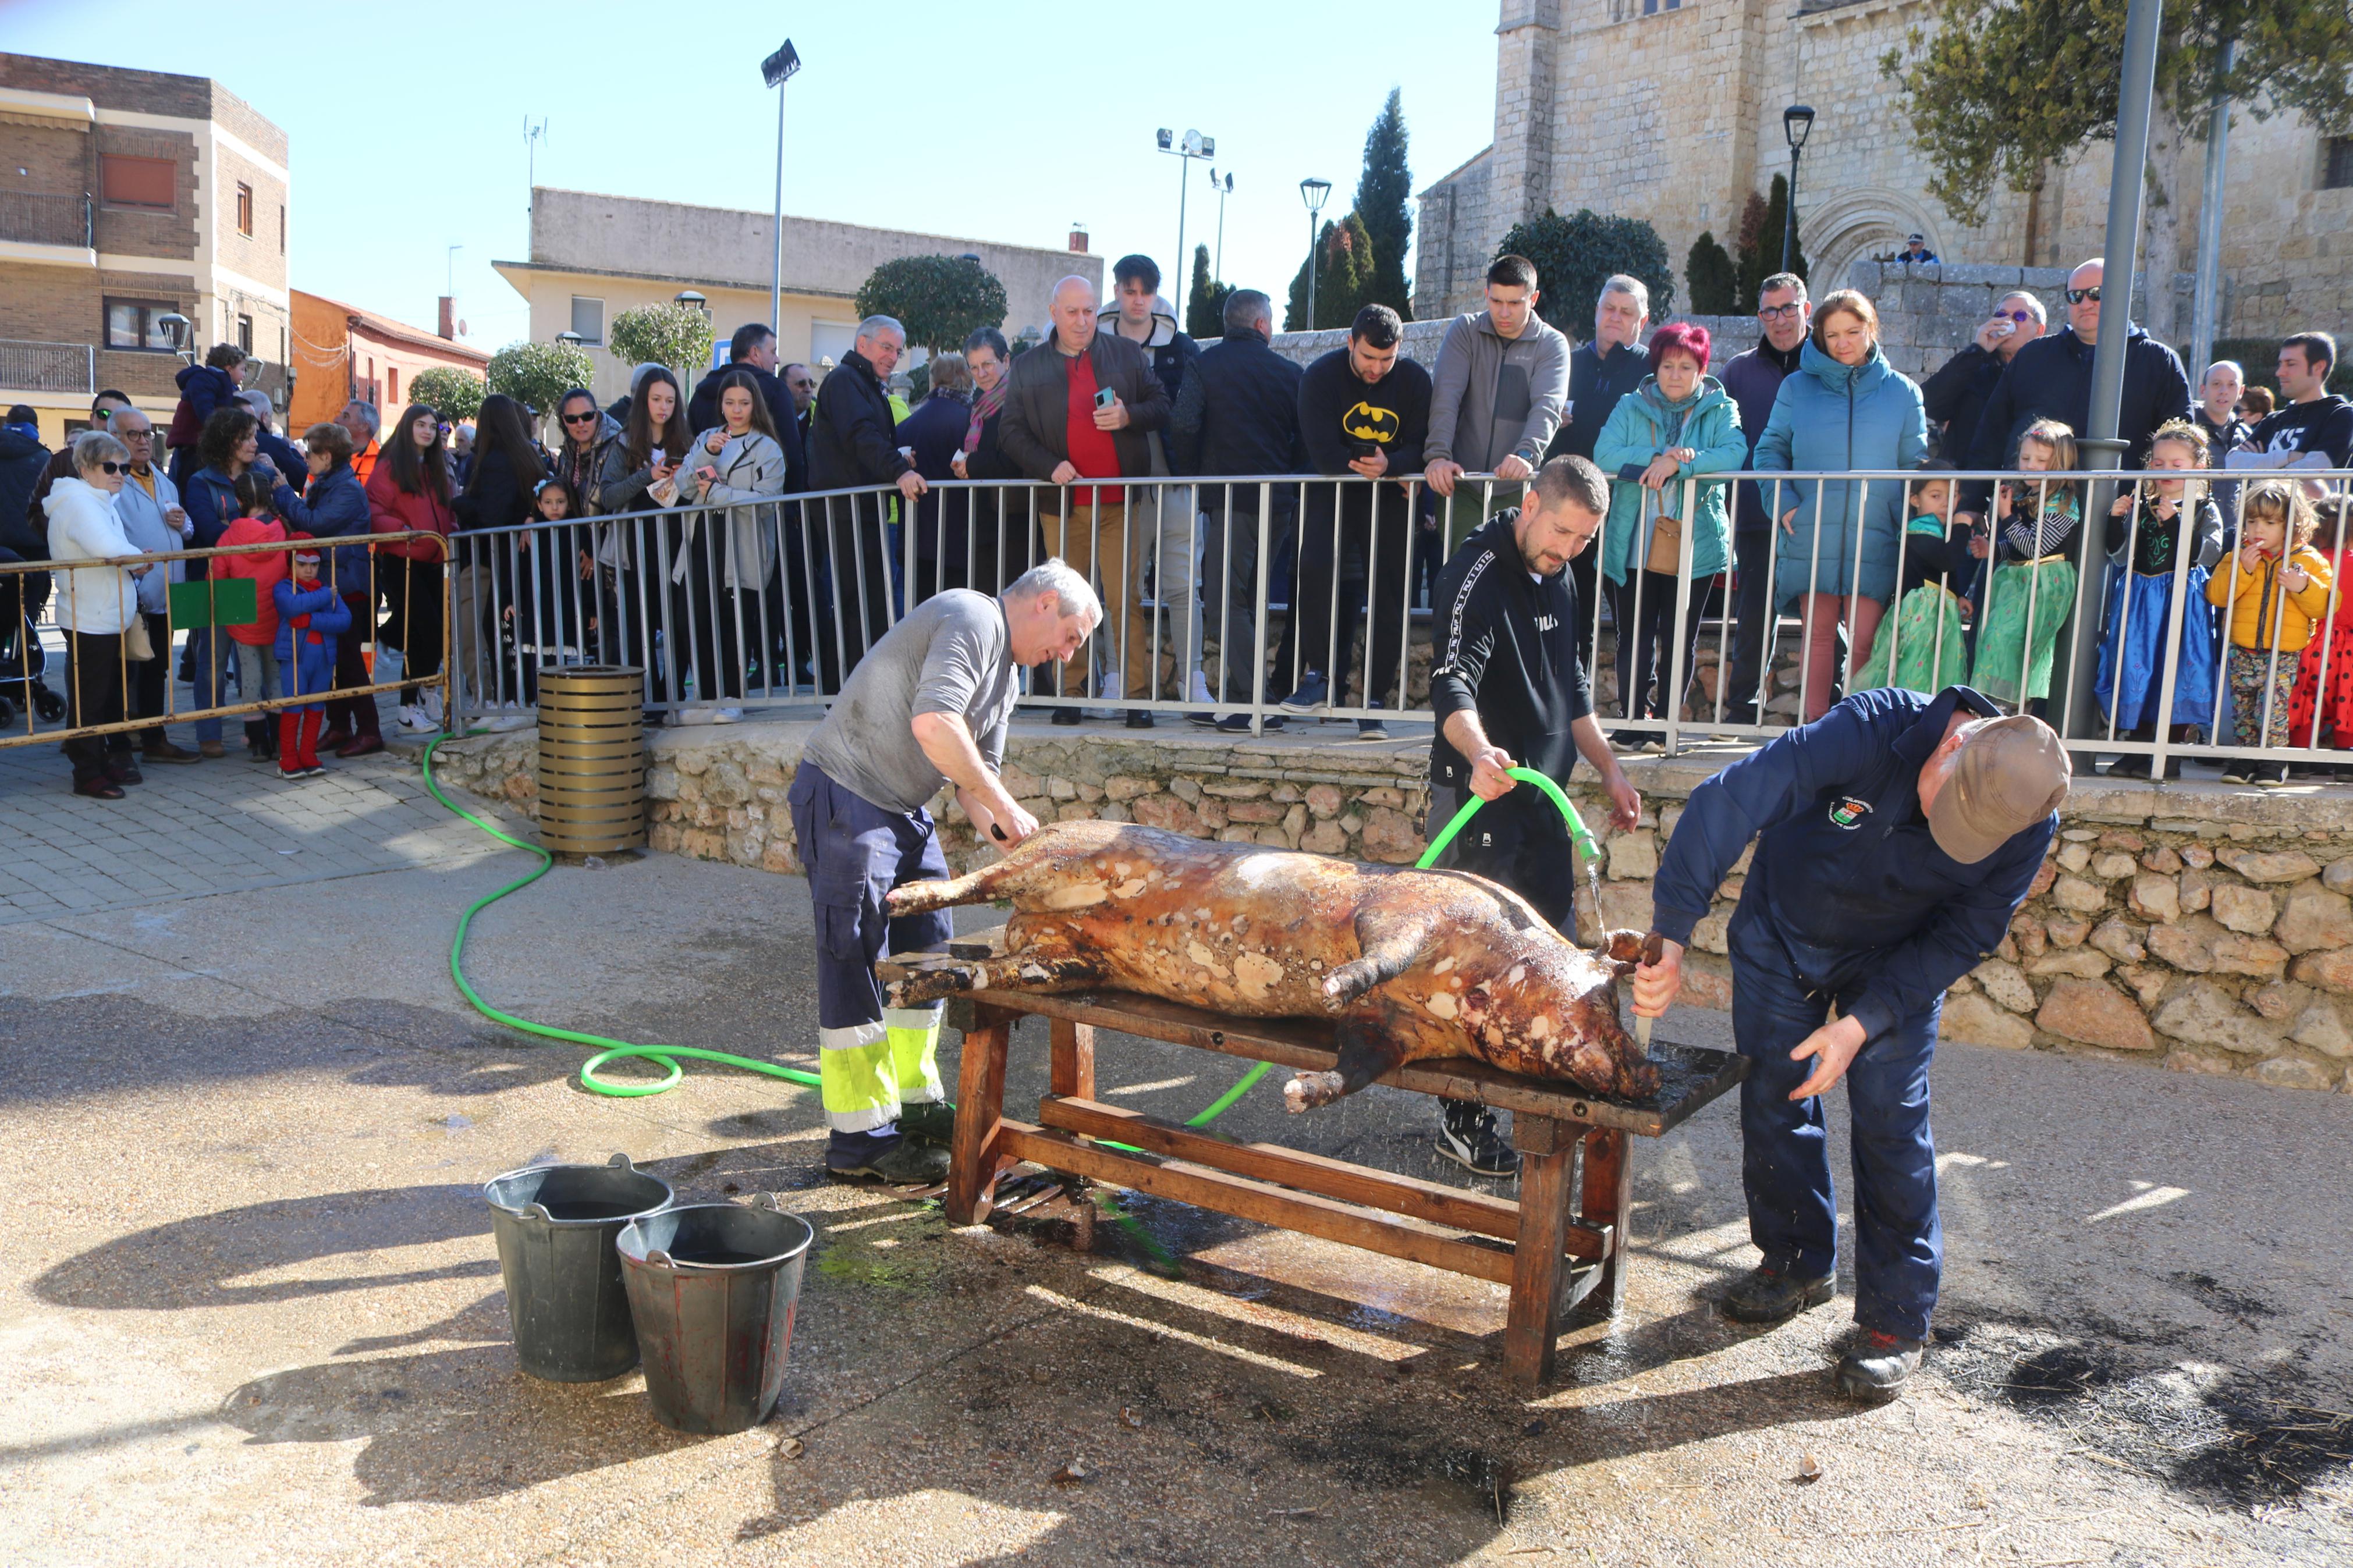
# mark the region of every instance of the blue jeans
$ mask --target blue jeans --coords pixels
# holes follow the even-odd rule
[[[194,628],[188,634],[194,674],[193,702],[199,710],[218,707],[225,701],[226,672],[233,658],[234,642],[216,626]],[[195,730],[199,742],[220,742],[223,732],[223,721],[217,718],[195,720]]]
[[[1742,1090],[1743,1173],[1752,1237],[1767,1268],[1802,1279],[1829,1276],[1836,1268],[1837,1223],[1822,1097],[1792,1102],[1788,1096],[1813,1071],[1814,1058],[1793,1062],[1788,1054],[1826,1022],[1831,1001],[1850,1008],[1874,968],[1877,952],[1815,950],[1784,938],[1757,900],[1744,900],[1727,932],[1734,981],[1734,1021],[1737,1050],[1751,1062]],[[1855,1321],[1865,1328],[1914,1340],[1926,1339],[1940,1281],[1942,1244],[1929,1110],[1929,1078],[1941,999],[1865,1043],[1844,1076],[1852,1120],[1856,1265]]]

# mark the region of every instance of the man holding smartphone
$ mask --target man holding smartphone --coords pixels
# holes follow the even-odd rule
[[[1972,447],[1978,419],[2010,361],[2023,345],[2042,336],[2047,323],[2046,311],[2041,300],[2031,293],[2018,291],[2005,295],[1967,344],[1923,384],[1923,398],[1930,426],[1938,435],[1942,455],[1957,467],[1964,466]]]
[[[1149,619],[1134,595],[1134,564],[1150,542],[1131,537],[1125,488],[1116,484],[1082,484],[1082,479],[1149,477],[1153,470],[1151,434],[1168,424],[1171,402],[1143,349],[1117,333],[1098,331],[1096,289],[1091,279],[1074,275],[1060,280],[1050,303],[1053,334],[1013,362],[999,432],[999,449],[1032,480],[1058,487],[1038,501],[1048,551],[1095,582],[1117,640],[1106,656],[1124,691],[1143,694],[1151,690]],[[1082,710],[1076,704],[1054,710],[1054,723],[1076,725]],[[1135,708],[1128,712],[1129,727],[1151,728],[1150,711]]]
[[[1402,706],[1401,665],[1409,608],[1405,593],[1412,547],[1412,463],[1427,438],[1432,379],[1416,361],[1401,357],[1402,323],[1395,310],[1374,303],[1358,311],[1346,344],[1311,363],[1299,385],[1300,427],[1312,470],[1340,482],[1308,485],[1301,540],[1297,614],[1287,626],[1275,666],[1278,681],[1301,673],[1283,708],[1304,714],[1345,700],[1358,614],[1356,594],[1344,591],[1335,609],[1335,574],[1369,585],[1371,616],[1364,687],[1365,707]],[[1360,739],[1387,739],[1379,719],[1364,719],[1357,723]]]

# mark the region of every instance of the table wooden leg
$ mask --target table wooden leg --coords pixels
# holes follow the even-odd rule
[[[1601,1314],[1613,1318],[1621,1311],[1625,1296],[1630,1208],[1630,1160],[1628,1135],[1620,1130],[1594,1128],[1584,1136],[1584,1173],[1580,1200],[1581,1216],[1588,1224],[1611,1226],[1612,1246],[1602,1264],[1604,1278],[1588,1299]]]
[[[1062,1018],[1050,1019],[1050,1089],[1054,1095],[1092,1100],[1096,1098],[1094,1026]]]
[[[992,1204],[998,1163],[997,1147],[1013,1018],[993,1008],[978,1008],[962,1046],[956,1114],[951,1151],[951,1170],[944,1208],[952,1223],[962,1226],[980,1223],[987,1218]]]
[[[1551,1374],[1557,1330],[1566,1236],[1570,1206],[1570,1173],[1576,1140],[1560,1121],[1517,1112],[1513,1118],[1514,1143],[1522,1155],[1518,1226],[1504,1342],[1507,1365],[1515,1382],[1532,1393]]]

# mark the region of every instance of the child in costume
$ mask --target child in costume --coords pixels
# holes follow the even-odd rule
[[[1924,476],[1906,485],[1906,529],[1901,542],[1900,596],[1892,626],[1882,626],[1868,661],[1854,679],[1857,690],[1891,686],[1932,695],[1967,679],[1968,663],[1960,593],[1971,573],[1968,525],[1952,526],[1952,463],[1928,458],[1918,466]]]
[[[2117,739],[2152,741],[2158,722],[2169,722],[2171,740],[2187,742],[2192,731],[2211,729],[2217,689],[2213,614],[2204,592],[2222,549],[2221,516],[2202,482],[2180,477],[2209,466],[2206,432],[2190,421],[2175,419],[2153,434],[2145,479],[2116,495],[2105,528],[2112,566],[2094,691],[2103,715],[2113,720]],[[2178,643],[2178,662],[2170,718],[2160,719],[2163,674],[2168,647]],[[2109,768],[2109,776],[2147,777],[2151,772],[2147,756],[2126,755]],[[2166,777],[2180,777],[2179,758],[2168,758]]]
[[[281,710],[279,721],[280,764],[282,776],[300,779],[324,773],[315,750],[324,721],[325,699],[332,692],[339,638],[351,628],[352,613],[334,586],[320,580],[321,555],[315,549],[293,552],[291,576],[279,581],[272,589],[277,618],[276,659],[288,696],[318,700]],[[291,539],[307,541],[311,536],[297,532]]]
[[[2009,710],[2042,713],[2050,690],[2053,652],[2062,626],[2073,611],[2078,574],[2065,552],[2082,519],[2082,499],[2073,481],[2023,479],[1998,485],[1992,538],[1972,539],[1971,554],[1994,562],[1980,615],[1971,684]],[[2022,477],[2072,470],[2076,467],[2075,437],[2068,426],[2042,418],[2031,425],[2020,438],[2014,467]]]
[[[2313,639],[2314,627],[2327,612],[2332,579],[2328,562],[2310,545],[2317,521],[2297,482],[2266,480],[2249,485],[2241,495],[2240,549],[2207,583],[2207,599],[2224,612],[2229,634],[2224,663],[2233,706],[2232,731],[2225,742],[2234,746],[2285,747],[2289,742],[2289,715],[2299,656]],[[2287,763],[2232,759],[2223,766],[2222,780],[2274,787],[2287,782]]]

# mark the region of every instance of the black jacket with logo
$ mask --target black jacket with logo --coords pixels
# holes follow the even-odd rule
[[[1525,564],[1514,532],[1518,510],[1504,511],[1472,534],[1441,568],[1433,591],[1435,647],[1430,681],[1431,707],[1439,726],[1430,755],[1433,784],[1467,788],[1471,765],[1445,737],[1444,722],[1455,711],[1472,710],[1489,739],[1519,763],[1566,784],[1577,755],[1570,726],[1592,711],[1589,681],[1577,632],[1579,621],[1573,582],[1567,570],[1536,580]]]
[[[1412,464],[1426,444],[1432,384],[1430,374],[1414,360],[1400,356],[1378,383],[1367,384],[1356,375],[1345,346],[1320,357],[1304,372],[1299,388],[1298,418],[1310,469],[1321,475],[1350,475],[1349,462],[1368,445],[1381,448],[1388,457],[1388,473],[1402,480],[1416,477]],[[1402,505],[1407,492],[1404,484],[1370,486],[1358,482],[1337,487],[1347,499],[1346,516],[1368,519],[1374,491],[1391,497],[1383,506]],[[1330,517],[1334,487],[1310,487],[1310,517]]]
[[[2353,456],[2353,402],[2338,395],[2326,395],[2310,402],[2284,405],[2256,425],[2250,437],[2258,450],[2266,453],[2324,453],[2330,468],[2345,468]]]

